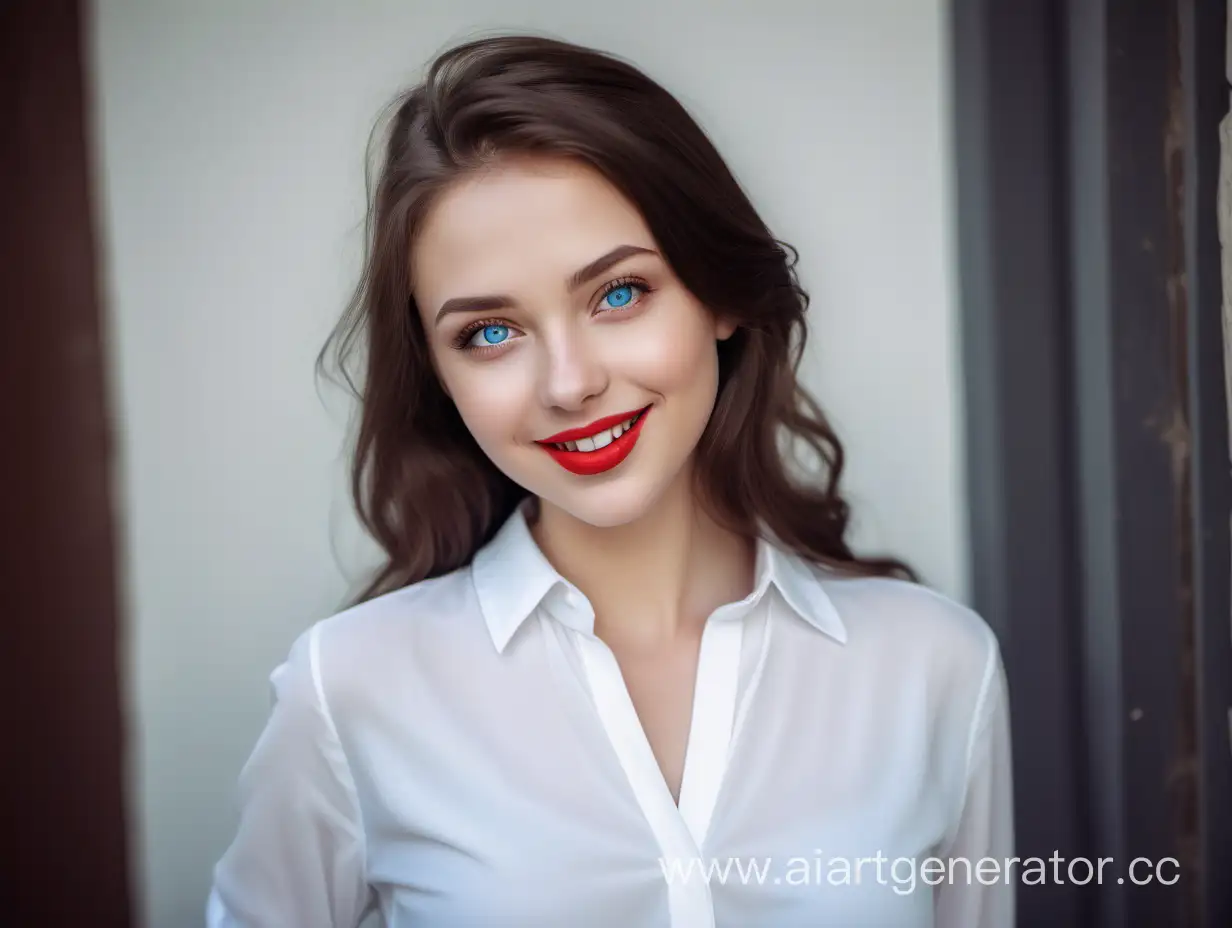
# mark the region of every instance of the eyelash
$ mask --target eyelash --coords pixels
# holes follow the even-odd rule
[[[514,328],[501,319],[483,319],[470,323],[453,339],[453,347],[459,350],[471,352],[485,352],[502,347],[505,343],[485,346],[475,346],[467,344],[475,333],[489,326],[502,326]],[[624,312],[640,304],[653,290],[644,279],[637,277],[623,277],[612,281],[605,285],[596,300],[601,301],[615,291],[625,287],[631,287],[640,291],[641,295],[637,302],[633,302],[623,307],[609,307],[605,312],[612,313]]]

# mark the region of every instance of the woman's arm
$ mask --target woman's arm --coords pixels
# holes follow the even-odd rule
[[[296,641],[286,661],[271,674],[275,703],[272,714],[240,776],[241,821],[235,839],[216,867],[207,909],[207,928],[355,928],[369,906],[369,891],[365,881],[365,843],[355,787],[321,687],[316,626]]]
[[[1007,859],[1014,856],[1012,777],[1008,703],[1003,666],[995,642],[986,667],[984,682],[972,722],[966,791],[961,816],[941,858],[966,862],[949,868],[955,880],[938,883],[936,901],[936,928],[1013,928],[1015,921],[1015,891],[1019,873],[1017,868],[1007,875]],[[986,863],[981,880],[980,861],[986,859],[997,862],[995,883],[991,863]]]

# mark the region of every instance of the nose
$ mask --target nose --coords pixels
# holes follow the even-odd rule
[[[575,330],[564,332],[544,343],[539,380],[540,398],[545,407],[571,411],[580,411],[590,399],[603,393],[608,386],[609,376],[603,361],[588,343],[583,333]]]

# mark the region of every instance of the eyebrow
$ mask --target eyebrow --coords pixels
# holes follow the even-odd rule
[[[653,249],[623,243],[578,270],[568,278],[567,286],[570,291],[574,291],[628,258],[640,254],[658,255]],[[438,324],[447,314],[463,312],[490,311],[506,308],[515,302],[511,297],[503,295],[489,295],[491,296],[457,297],[446,300],[436,314],[435,323]]]

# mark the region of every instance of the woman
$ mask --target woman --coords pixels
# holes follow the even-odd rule
[[[1007,700],[996,641],[980,618],[916,584],[900,562],[857,558],[844,540],[848,509],[838,494],[842,448],[796,379],[807,306],[788,247],[773,238],[704,134],[671,96],[632,67],[593,51],[546,39],[509,37],[470,43],[446,52],[397,104],[373,198],[363,284],[336,337],[344,360],[361,348],[365,367],[354,473],[355,501],[389,558],[354,607],[306,631],[273,676],[277,706],[243,773],[240,832],[214,871],[210,926],[353,926],[375,908],[389,926],[895,926],[1007,927],[1013,923],[1011,879],[977,863],[1012,854]],[[783,453],[786,438],[827,465],[818,477]]]

